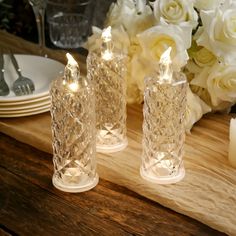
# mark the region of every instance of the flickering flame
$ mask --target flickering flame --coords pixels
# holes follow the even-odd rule
[[[101,36],[104,42],[108,42],[112,40],[111,27],[112,26],[109,26],[102,31],[102,36]]]
[[[171,62],[171,56],[170,56],[172,48],[170,47],[161,55],[160,59],[160,63],[165,65],[169,65]]]
[[[73,92],[74,92],[78,91],[79,85],[78,86],[78,81],[80,77],[80,72],[78,63],[75,60],[71,55],[72,54],[67,53],[66,56],[68,60],[67,66],[65,68],[64,76],[63,85],[65,85]]]
[[[163,81],[171,82],[173,73],[171,65],[172,65],[171,56],[170,56],[172,48],[170,46],[161,56],[159,64],[160,72],[160,80]]]
[[[103,59],[107,61],[111,60],[113,57],[113,45],[112,41],[111,26],[107,27],[107,28],[103,30],[102,35],[101,37],[103,42],[102,46],[102,50],[101,54]]]
[[[77,66],[78,64],[69,52],[68,54],[67,52],[66,56],[68,60],[68,64],[73,66]]]

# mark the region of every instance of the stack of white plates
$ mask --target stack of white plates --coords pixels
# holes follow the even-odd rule
[[[17,96],[11,91],[8,96],[0,96],[0,117],[19,117],[33,115],[49,111],[50,109],[50,103],[49,88],[52,81],[53,80],[62,75],[64,69],[64,65],[57,61],[47,58],[37,56],[25,55],[16,55],[17,60],[23,76],[30,78],[35,84],[35,90],[33,94],[21,96]],[[4,55],[4,59],[5,79],[11,90],[13,83],[18,77],[8,55]]]

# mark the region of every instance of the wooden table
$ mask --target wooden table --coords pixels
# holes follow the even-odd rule
[[[52,186],[51,180],[53,168],[52,161],[52,155],[45,153],[25,144],[19,142],[1,133],[0,134],[0,235],[114,235],[213,235],[224,235],[197,221],[168,209],[127,189],[101,179],[98,186],[91,191],[79,194],[70,194],[59,191]],[[0,48],[4,50],[12,49],[16,53],[24,53],[37,54],[37,46],[0,30]],[[64,62],[64,52],[58,51],[47,50],[47,54],[51,57]]]

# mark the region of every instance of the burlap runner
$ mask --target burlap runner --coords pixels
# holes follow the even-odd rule
[[[165,186],[157,185],[144,181],[139,174],[139,170],[141,151],[141,135],[142,115],[141,108],[137,106],[128,107],[128,134],[129,144],[128,148],[121,152],[113,154],[97,154],[98,172],[101,178],[105,179],[128,188],[167,207],[196,219],[218,230],[226,233],[230,235],[236,235],[236,169],[231,168],[227,160],[228,152],[228,133],[230,116],[225,115],[210,115],[202,119],[194,128],[191,135],[188,135],[186,142],[186,153],[185,158],[186,176],[184,180],[178,184]],[[0,131],[22,142],[26,143],[46,152],[52,152],[51,143],[50,114],[46,113],[44,114],[21,118],[0,119]]]

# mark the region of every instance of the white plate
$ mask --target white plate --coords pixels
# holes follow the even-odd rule
[[[46,109],[50,109],[50,104],[48,104],[40,107],[25,109],[21,110],[9,111],[0,111],[0,115],[9,115],[7,114],[11,115],[24,113],[29,112],[37,112],[39,110]]]
[[[61,63],[57,61],[48,58],[36,56],[28,55],[15,55],[22,72],[22,75],[31,79],[32,79],[35,85],[35,90],[33,94],[22,96],[15,96],[12,90],[9,95],[5,97],[1,96],[0,99],[0,103],[4,103],[9,102],[9,103],[29,100],[49,95],[49,88],[51,81],[62,75],[65,66]],[[18,77],[10,59],[9,55],[4,55],[4,61],[5,77],[6,81],[11,89],[13,83]]]
[[[40,108],[44,106],[52,104],[51,103],[51,102],[48,98],[47,100],[40,102],[27,105],[15,106],[5,107],[1,107],[1,104],[0,107],[0,112],[15,111],[21,111],[29,109],[38,108]]]
[[[48,95],[46,96],[45,96],[33,99],[23,101],[15,102],[1,102],[0,100],[0,107],[11,107],[20,106],[33,104],[48,100],[48,101],[50,100],[50,96]]]
[[[49,108],[43,108],[41,109],[40,109],[36,111],[28,112],[24,112],[16,114],[0,114],[0,117],[3,118],[7,118],[20,117],[29,116],[39,114],[46,112],[47,112],[51,109]]]

